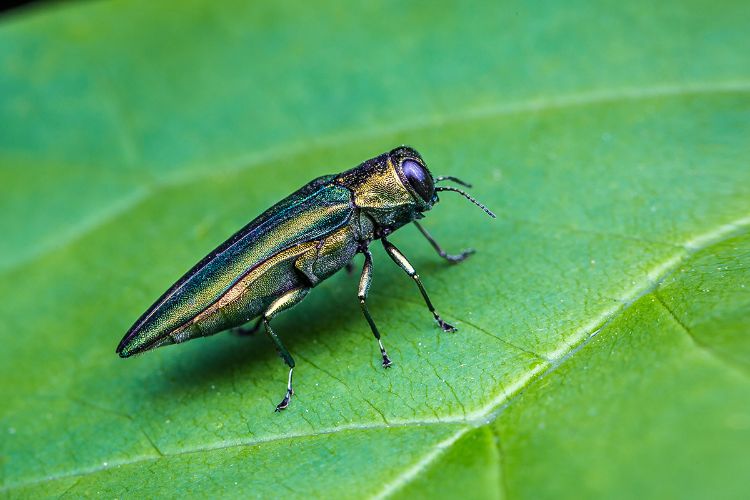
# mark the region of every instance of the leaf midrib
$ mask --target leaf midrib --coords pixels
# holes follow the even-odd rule
[[[214,165],[212,169],[194,168],[185,173],[173,175],[147,186],[143,186],[113,203],[121,205],[113,210],[107,210],[97,218],[78,222],[50,240],[55,243],[45,245],[41,248],[0,265],[0,275],[9,274],[44,257],[54,251],[67,247],[120,216],[139,207],[164,190],[223,175],[243,172],[276,161],[284,161],[314,151],[325,150],[346,143],[353,143],[390,135],[407,133],[450,125],[502,116],[549,112],[555,110],[598,105],[606,105],[626,101],[635,101],[695,95],[750,93],[750,80],[688,84],[667,84],[611,90],[592,90],[551,98],[538,97],[516,102],[476,107],[453,114],[442,116],[434,115],[422,120],[416,120],[391,129],[373,128],[363,132],[330,134],[312,144],[283,145],[270,147],[263,151],[232,159],[223,165]]]
[[[107,465],[53,475],[39,479],[10,484],[0,488],[0,492],[6,493],[20,488],[35,486],[64,478],[81,477],[118,467],[156,461],[177,456],[307,438],[338,433],[422,426],[458,426],[456,432],[433,447],[417,462],[392,481],[386,483],[376,497],[382,497],[400,488],[416,472],[425,468],[446,449],[471,428],[479,427],[495,420],[533,382],[548,376],[592,341],[600,331],[636,304],[641,297],[658,290],[662,283],[695,253],[718,244],[750,228],[750,214],[720,225],[691,239],[681,245],[686,250],[677,257],[668,259],[652,268],[641,283],[637,283],[619,300],[620,306],[606,310],[573,334],[567,350],[557,350],[560,354],[543,365],[537,365],[522,375],[511,388],[507,388],[487,404],[464,417],[453,416],[442,419],[370,424],[354,424],[338,426],[306,433],[296,433],[266,437],[258,439],[223,441],[206,446],[186,448],[174,453],[163,453],[156,448],[157,455],[111,463]]]

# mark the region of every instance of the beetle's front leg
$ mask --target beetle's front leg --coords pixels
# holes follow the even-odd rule
[[[444,321],[439,315],[435,309],[423,285],[419,276],[413,267],[402,253],[384,237],[381,240],[384,247],[389,256],[415,281],[421,293],[428,308],[433,315],[435,319],[444,331],[455,332],[456,328]]]
[[[441,257],[453,264],[461,262],[471,255],[475,253],[475,249],[468,249],[463,251],[457,255],[451,255],[444,251],[436,241],[419,222],[415,221],[413,222]]]
[[[280,355],[290,369],[288,376],[288,381],[286,393],[282,401],[275,407],[277,412],[286,408],[289,404],[291,397],[294,393],[292,386],[292,376],[295,363],[291,355],[273,330],[270,325],[270,320],[278,313],[293,306],[303,299],[310,289],[302,286],[289,291],[274,301],[263,315],[262,319],[267,333],[275,345]]]
[[[377,339],[382,357],[382,363],[384,368],[390,367],[392,363],[382,343],[380,334],[369,312],[366,301],[370,286],[372,277],[372,254],[367,248],[363,252],[365,259],[359,285],[358,296],[363,313],[368,323],[375,338]]]

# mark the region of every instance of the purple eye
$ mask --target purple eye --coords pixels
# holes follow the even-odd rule
[[[434,194],[434,185],[432,177],[418,162],[410,159],[406,159],[401,164],[403,173],[410,185],[419,195],[425,202],[429,202]]]

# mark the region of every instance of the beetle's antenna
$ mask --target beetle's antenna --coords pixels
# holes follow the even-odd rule
[[[465,187],[471,188],[472,186],[471,184],[464,181],[456,177],[452,176],[437,176],[434,182],[451,181],[455,182]]]
[[[451,187],[441,186],[435,188],[435,191],[451,191],[456,192],[460,194],[466,198],[471,202],[479,207],[494,219],[497,216],[485,206],[464,191],[457,188]]]

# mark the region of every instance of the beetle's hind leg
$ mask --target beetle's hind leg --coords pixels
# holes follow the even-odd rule
[[[382,358],[382,363],[384,368],[390,367],[392,363],[382,343],[380,334],[369,312],[366,301],[370,286],[372,277],[372,253],[368,250],[363,250],[365,260],[360,280],[358,296],[363,313],[369,325],[374,336],[378,342]]]
[[[454,255],[446,253],[437,242],[423,226],[416,221],[414,223],[422,234],[425,237],[440,256],[452,264],[455,264],[463,261],[471,255],[475,253],[475,250],[471,248],[463,251],[459,254]]]
[[[433,315],[436,321],[444,331],[455,332],[456,328],[443,320],[439,315],[435,309],[423,285],[419,276],[413,267],[402,253],[391,243],[384,237],[381,240],[386,251],[393,261],[400,267],[414,280],[418,287],[428,308]]]
[[[273,330],[270,325],[270,321],[276,314],[293,306],[302,300],[310,289],[306,287],[298,287],[287,292],[273,302],[266,311],[261,318],[267,334],[275,344],[277,350],[282,358],[289,368],[288,380],[286,393],[283,399],[276,407],[277,412],[287,408],[294,393],[292,385],[292,379],[295,363],[291,355]]]
[[[255,324],[249,327],[245,326],[245,325],[237,327],[231,329],[230,332],[238,336],[251,336],[255,334],[259,330],[263,323],[263,316],[257,318]]]

